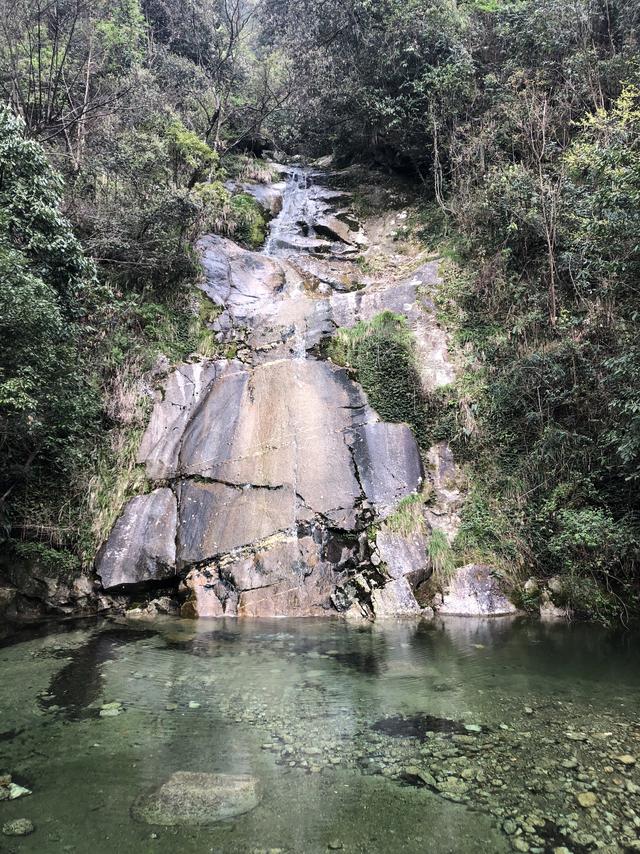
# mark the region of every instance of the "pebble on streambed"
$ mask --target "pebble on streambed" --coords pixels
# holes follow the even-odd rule
[[[119,716],[117,715],[124,711],[122,701],[114,701],[107,703],[103,704],[100,709],[99,716],[102,718]]]
[[[2,827],[2,831],[5,836],[10,836],[15,837],[28,835],[34,832],[35,828],[33,824],[29,819],[23,818],[19,818],[6,822]]]

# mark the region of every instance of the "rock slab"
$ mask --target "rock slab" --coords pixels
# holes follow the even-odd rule
[[[489,566],[478,564],[470,564],[459,569],[446,587],[441,601],[434,604],[434,608],[440,615],[463,616],[496,616],[507,615],[516,613],[516,608],[501,589],[498,578]]]
[[[174,494],[170,488],[159,488],[149,494],[136,497],[129,501],[111,533],[107,542],[98,555],[96,569],[105,590],[125,584],[130,585],[169,578],[175,574],[175,560],[176,556],[175,541],[177,522],[177,502]]]
[[[247,813],[259,804],[258,780],[250,775],[216,774],[200,772],[180,772],[175,773],[156,790],[140,796],[134,803],[131,810],[132,818],[152,825],[169,826],[202,826]]]

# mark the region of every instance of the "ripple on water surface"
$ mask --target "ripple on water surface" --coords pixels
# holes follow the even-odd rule
[[[0,850],[35,852],[247,852],[260,850],[386,852],[550,851],[563,845],[574,852],[591,850],[596,844],[629,843],[638,835],[638,764],[640,757],[640,677],[635,663],[636,639],[584,626],[546,626],[527,622],[456,620],[439,623],[396,622],[356,628],[331,620],[179,622],[166,619],[141,626],[103,622],[58,626],[0,647],[0,769],[34,794],[0,804],[0,824],[27,817],[36,825],[32,835],[0,842]],[[133,819],[130,807],[140,796],[159,787],[175,772],[248,775],[259,784],[260,804],[244,814],[206,826],[155,827]]]

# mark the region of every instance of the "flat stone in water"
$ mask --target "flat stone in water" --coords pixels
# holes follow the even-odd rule
[[[131,812],[133,819],[153,825],[172,826],[197,826],[210,824],[249,812],[259,804],[258,784],[256,778],[249,775],[215,774],[200,772],[176,772],[156,790],[138,797],[132,807]]]
[[[2,831],[5,836],[25,836],[30,834],[35,830],[33,823],[28,819],[22,818],[18,818],[7,822],[2,826]]]
[[[580,792],[576,794],[576,798],[581,807],[585,808],[585,809],[594,807],[597,803],[597,798],[595,794],[591,792]]]

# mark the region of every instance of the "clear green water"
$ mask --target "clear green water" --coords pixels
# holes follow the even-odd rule
[[[32,819],[36,832],[21,839],[0,835],[1,852],[259,852],[274,849],[291,852],[392,852],[552,851],[562,845],[572,852],[632,850],[640,834],[640,671],[636,636],[614,636],[592,626],[547,626],[529,622],[452,620],[442,623],[395,622],[357,628],[335,621],[163,621],[141,624],[105,622],[56,624],[36,636],[23,633],[0,646],[0,770],[33,790],[33,795],[0,803],[0,825],[18,816]],[[152,827],[132,820],[129,808],[136,797],[177,771],[248,772],[260,780],[261,803],[242,817],[201,828]],[[100,705],[121,700],[123,712],[114,717],[99,717]],[[594,808],[581,808],[576,796],[587,791],[596,795]],[[624,754],[639,759],[635,765],[619,761]]]

